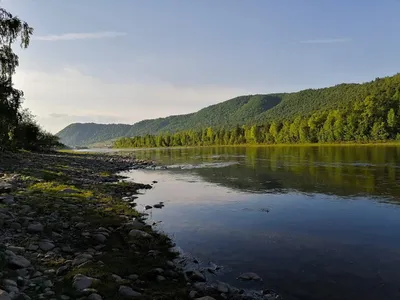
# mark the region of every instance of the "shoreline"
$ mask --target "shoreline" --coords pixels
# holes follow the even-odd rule
[[[364,147],[383,146],[400,147],[400,141],[383,141],[381,142],[367,142],[363,143],[349,142],[327,143],[299,143],[277,144],[248,144],[226,145],[213,145],[191,146],[183,146],[161,147],[149,147],[145,148],[141,147],[131,148],[113,148],[115,147],[107,148],[89,148],[85,150],[98,149],[107,149],[116,151],[141,150],[145,150],[152,149],[150,150],[171,149],[177,149],[200,148],[220,148],[243,147],[258,147],[262,148],[277,147],[342,147]],[[71,150],[72,153],[77,150]]]
[[[124,181],[117,173],[135,168],[144,168],[155,163],[113,154],[41,153],[20,152],[16,153],[0,153],[0,273],[0,294],[6,299],[44,299],[54,297],[65,299],[87,299],[91,300],[108,299],[227,299],[281,299],[273,291],[254,293],[236,289],[224,283],[213,284],[205,282],[205,277],[199,270],[185,271],[172,260],[180,257],[170,238],[145,223],[144,215],[134,209],[138,190],[152,188],[148,185]]]

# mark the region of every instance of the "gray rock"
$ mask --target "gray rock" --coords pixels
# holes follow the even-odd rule
[[[3,281],[3,285],[6,286],[13,286],[17,287],[17,282],[13,281],[15,280],[6,279],[4,280]]]
[[[39,248],[44,251],[46,252],[51,250],[55,248],[55,245],[49,241],[44,240],[40,242],[39,243]]]
[[[53,284],[51,280],[45,280],[43,283],[43,287],[48,288],[53,287]]]
[[[218,282],[217,287],[218,292],[223,293],[228,293],[229,291],[229,285],[225,283],[221,282]]]
[[[131,229],[129,233],[129,237],[134,238],[150,238],[153,237],[149,234],[143,231],[135,229]]]
[[[20,230],[22,228],[21,224],[17,222],[14,222],[10,224],[10,228],[16,230]]]
[[[101,300],[103,299],[100,295],[96,293],[92,293],[92,294],[88,296],[88,300]]]
[[[0,193],[3,193],[10,192],[12,188],[12,185],[6,182],[2,181],[0,181]]]
[[[246,272],[248,273],[244,273],[239,276],[238,279],[250,281],[250,280],[257,281],[262,281],[262,278],[258,275],[256,273],[250,272]]]
[[[124,224],[125,229],[129,230],[136,229],[142,229],[147,225],[141,222],[136,220],[133,220],[129,222]]]
[[[31,251],[35,251],[38,250],[39,246],[34,244],[30,244],[27,249],[27,250]]]
[[[40,233],[44,230],[44,226],[40,223],[33,223],[28,226],[27,231],[30,233]]]
[[[209,296],[205,296],[203,297],[194,299],[197,300],[217,300],[214,298]]]
[[[100,233],[93,235],[93,237],[97,242],[101,243],[105,243],[107,239],[106,236]]]
[[[61,300],[69,300],[70,298],[70,297],[66,295],[62,295],[60,296]]]
[[[11,300],[11,298],[7,292],[1,289],[0,290],[0,300]]]
[[[192,281],[203,282],[207,281],[206,280],[205,276],[199,271],[198,270],[194,270],[192,271],[188,271],[187,274]]]
[[[24,257],[19,255],[14,255],[16,256],[12,256],[9,258],[9,262],[8,262],[11,267],[18,269],[26,268],[30,266],[31,264],[31,262]]]
[[[140,297],[141,295],[141,293],[135,291],[131,288],[126,286],[120,286],[119,290],[119,294],[124,298],[131,299],[131,298]]]
[[[115,274],[113,274],[111,275],[114,281],[119,282],[123,281],[123,279],[119,276]]]
[[[59,267],[56,272],[56,275],[59,276],[66,274],[69,268],[69,266],[65,265],[60,267]]]
[[[145,208],[147,210],[152,209],[150,208],[154,208],[152,206],[148,205],[146,205]]]
[[[156,280],[158,282],[162,282],[166,280],[167,279],[163,276],[159,275],[157,275]]]
[[[129,275],[128,279],[129,277],[129,279],[134,281],[138,279],[140,277],[136,274],[131,274],[133,275]]]
[[[194,299],[198,294],[198,292],[193,290],[189,293],[189,297],[192,299]]]
[[[89,261],[93,259],[93,256],[89,254],[81,254],[77,256],[76,256],[72,263],[73,266],[76,266]]]
[[[84,275],[80,274],[79,274],[75,276],[74,277],[73,282],[73,286],[77,291],[81,291],[88,288],[92,286],[92,284],[96,282],[97,280],[94,278],[88,277]]]
[[[15,203],[14,197],[12,195],[9,195],[5,196],[0,196],[0,202],[1,202],[8,205]]]

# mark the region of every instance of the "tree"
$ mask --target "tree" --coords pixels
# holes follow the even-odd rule
[[[12,146],[12,139],[17,136],[14,132],[18,125],[20,118],[20,110],[23,96],[23,92],[14,88],[12,78],[19,63],[18,56],[12,51],[12,46],[19,37],[21,48],[27,48],[32,34],[33,30],[27,23],[14,16],[1,7],[0,9],[0,150],[6,149]]]

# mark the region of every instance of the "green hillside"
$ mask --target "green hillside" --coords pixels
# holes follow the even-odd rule
[[[87,145],[122,137],[143,136],[149,134],[153,135],[168,132],[173,133],[188,130],[199,130],[210,127],[214,128],[231,128],[237,125],[265,124],[266,122],[292,120],[297,117],[310,117],[314,112],[322,110],[326,111],[344,108],[364,100],[368,96],[381,96],[385,94],[393,96],[400,87],[400,74],[384,78],[361,84],[342,84],[327,88],[317,89],[309,89],[298,92],[277,94],[240,96],[205,108],[195,113],[141,121],[133,125],[113,124],[108,125],[91,123],[87,124],[71,124],[57,134],[63,143],[73,146]]]

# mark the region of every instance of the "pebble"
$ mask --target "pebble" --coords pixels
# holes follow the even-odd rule
[[[142,296],[141,295],[141,293],[135,291],[131,288],[126,286],[120,286],[119,290],[119,294],[123,297],[129,299]]]
[[[43,241],[39,242],[39,248],[45,252],[49,251],[55,248],[55,245],[49,241]]]
[[[44,226],[40,223],[33,223],[28,226],[27,231],[30,233],[40,233],[44,230]]]
[[[92,293],[92,294],[88,296],[88,300],[102,300],[102,299],[101,295],[100,295],[96,293]]]

